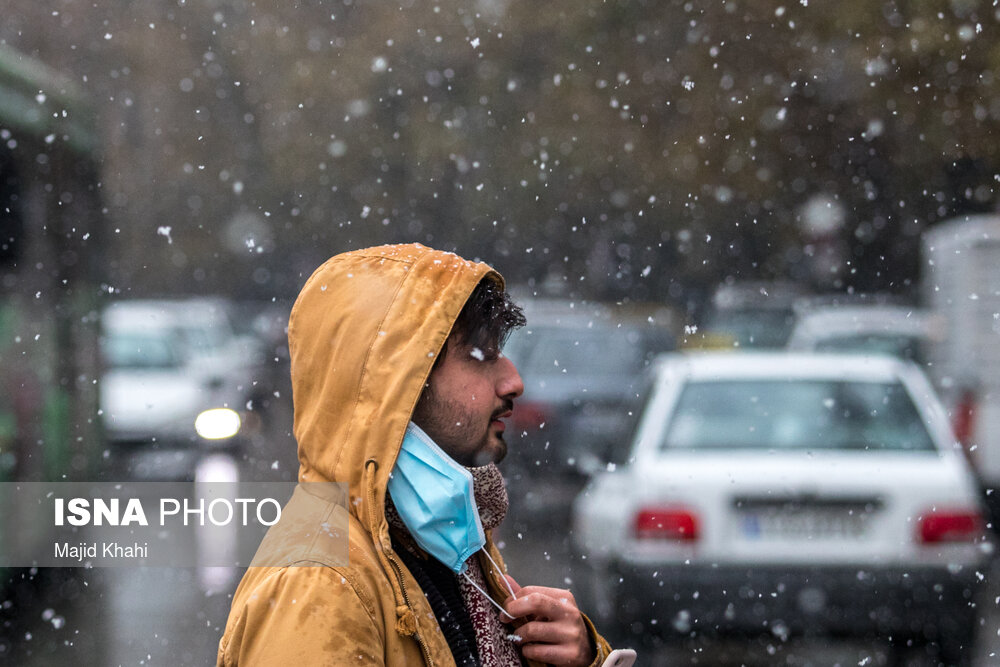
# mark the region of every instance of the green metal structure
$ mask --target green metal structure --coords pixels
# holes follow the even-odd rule
[[[0,123],[9,129],[35,137],[57,136],[73,151],[82,156],[94,155],[98,144],[95,131],[93,110],[84,92],[68,77],[8,47],[0,45]]]
[[[94,475],[103,449],[98,418],[98,306],[102,290],[105,240],[100,192],[98,146],[94,111],[84,92],[66,76],[10,48],[0,46],[0,480],[50,480],[86,479]]]

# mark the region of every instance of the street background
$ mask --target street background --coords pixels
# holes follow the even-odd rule
[[[285,331],[290,303],[312,270],[335,253],[383,243],[418,242],[496,265],[543,335],[511,343],[531,388],[513,417],[508,472],[514,513],[501,535],[514,576],[524,583],[584,588],[569,531],[570,506],[585,477],[624,466],[647,373],[663,351],[788,346],[806,301],[838,312],[851,305],[889,309],[924,328],[914,333],[870,314],[847,317],[917,341],[879,349],[917,364],[934,382],[930,404],[942,402],[982,497],[962,538],[988,543],[1000,485],[1000,244],[997,189],[1000,185],[1000,11],[989,3],[846,0],[839,2],[560,0],[539,4],[491,0],[387,3],[374,0],[102,0],[6,0],[0,39],[0,481],[188,477],[205,464],[247,480],[294,479],[296,471]],[[211,664],[239,572],[220,570],[4,571],[0,656],[10,664]],[[647,664],[890,664],[885,636],[848,640],[765,636],[695,639],[645,656]],[[970,595],[978,615],[973,659],[977,665],[996,664],[1000,591],[995,563],[988,561]],[[195,418],[220,407],[242,420],[221,446],[194,429]],[[832,326],[825,320],[794,343],[812,352]],[[536,355],[532,340],[559,341]],[[933,643],[935,627],[917,630]]]
[[[194,568],[50,569],[42,592],[33,591],[31,603],[8,625],[0,661],[27,667],[40,667],[58,664],[178,666],[214,664],[217,646],[228,615],[231,597],[242,570],[220,568],[212,575]],[[783,641],[771,635],[725,639],[711,638],[663,647],[654,653],[641,653],[639,665],[722,665],[859,666],[889,664],[884,640],[793,638]],[[497,536],[510,572],[520,584],[576,589],[575,564],[568,526],[561,524],[507,522]],[[280,471],[297,470],[289,401],[281,401],[268,431],[253,444],[258,454],[240,468],[242,474],[259,475],[259,467]],[[983,585],[975,592],[979,623],[973,664],[979,667],[996,664],[1000,643],[1000,612],[995,601],[1000,594],[1000,567],[994,565],[984,575]],[[510,497],[514,511],[522,499]]]

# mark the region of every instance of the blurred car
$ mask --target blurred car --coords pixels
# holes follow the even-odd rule
[[[101,348],[105,369],[101,379],[100,414],[105,435],[111,447],[108,456],[115,473],[138,477],[184,478],[189,476],[203,452],[224,449],[237,449],[242,446],[243,414],[242,394],[214,376],[197,370],[192,353],[178,323],[176,314],[149,301],[116,302],[105,309],[102,318]]]
[[[674,348],[674,339],[666,324],[665,313],[659,319],[643,310],[624,312],[601,307],[570,308],[566,302],[536,303],[528,310],[528,326],[514,332],[503,351],[516,365],[525,385],[523,396],[515,403],[509,434],[508,456],[504,464],[509,488],[518,500],[514,511],[523,517],[560,511],[567,520],[571,501],[599,462],[625,457],[629,434],[636,418],[637,398],[643,385],[644,371],[656,355]]]
[[[262,340],[255,335],[238,333],[233,323],[238,320],[235,306],[225,299],[213,297],[192,297],[194,298],[152,301],[136,301],[134,307],[150,307],[160,311],[173,322],[172,327],[182,338],[189,354],[188,363],[193,371],[202,375],[206,382],[213,383],[248,400],[259,402],[268,395],[271,383]]]
[[[837,305],[813,308],[803,311],[798,317],[787,344],[788,349],[807,351],[881,353],[912,361],[922,366],[926,363],[927,351],[930,344],[940,339],[941,325],[931,314],[918,308],[888,305],[844,306]]]
[[[987,504],[990,508],[994,527],[1000,533],[1000,375],[996,372],[1000,363],[1000,270],[1000,215],[990,214],[964,215],[930,226],[923,234],[921,289],[923,300],[941,321],[941,337],[929,350],[930,374],[952,414],[956,436],[964,444],[982,480]]]
[[[684,345],[691,348],[724,349],[780,348],[785,345],[795,324],[796,316],[795,304],[808,294],[799,286],[788,282],[757,282],[750,281],[720,285],[713,294],[710,308],[700,329],[687,336]]]
[[[916,366],[884,356],[706,353],[668,356],[658,362],[655,383],[639,424],[629,464],[596,476],[574,504],[574,537],[587,568],[579,585],[601,618],[633,640],[646,635],[683,636],[693,633],[772,633],[781,640],[799,632],[888,636],[902,652],[908,639],[921,645],[936,642],[946,664],[966,664],[974,630],[973,593],[981,566],[992,551],[972,474],[954,439],[933,389]]]

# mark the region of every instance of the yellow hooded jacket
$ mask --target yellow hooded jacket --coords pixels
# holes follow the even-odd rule
[[[328,665],[455,666],[450,649],[418,584],[393,551],[384,510],[388,480],[414,408],[436,358],[472,290],[487,275],[502,285],[502,277],[488,266],[418,245],[376,247],[334,256],[314,272],[302,290],[290,314],[289,337],[300,482],[334,481],[348,483],[350,498],[323,498],[297,489],[282,516],[312,517],[265,539],[261,549],[270,551],[269,563],[285,563],[282,567],[250,567],[237,589],[216,661],[219,666],[263,667]],[[507,597],[499,576],[479,553],[492,596],[500,602]],[[601,665],[611,649],[586,617],[586,624],[598,650],[594,665]],[[333,526],[326,536],[303,537],[303,524]],[[504,567],[488,530],[486,549]],[[342,541],[328,537],[348,532],[346,555]]]

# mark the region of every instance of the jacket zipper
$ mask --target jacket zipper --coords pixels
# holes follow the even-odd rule
[[[383,548],[383,554],[392,566],[406,605],[410,613],[414,615],[414,623],[416,626],[416,616],[406,589],[400,566],[390,554],[386,553]],[[431,658],[429,648],[426,643],[417,626],[414,633],[423,654],[425,662],[428,667],[433,667],[434,663]],[[374,510],[375,493],[374,484],[369,483],[368,487],[370,515]],[[377,525],[371,528],[377,530]]]
[[[400,567],[393,557],[386,554],[387,558],[394,568],[401,590],[404,600],[411,613],[414,612],[405,585]],[[434,664],[430,656],[429,648],[426,644],[424,639],[418,628],[415,631],[415,636],[422,650],[426,664],[430,667]],[[413,613],[415,622],[417,616]]]

